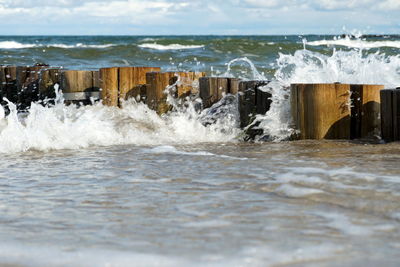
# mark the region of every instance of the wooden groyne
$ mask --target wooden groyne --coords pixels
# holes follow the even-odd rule
[[[335,84],[291,84],[291,106],[294,128],[298,130],[297,139],[369,139],[380,135],[380,90],[383,89],[383,85],[366,85],[333,83]]]
[[[202,101],[202,108],[209,108],[228,94],[237,95],[240,118],[240,126],[246,130],[246,139],[253,139],[257,136],[263,136],[263,130],[258,128],[257,115],[263,115],[270,110],[272,96],[268,85],[270,81],[244,81],[236,78],[226,77],[209,77],[203,72],[164,72],[158,67],[121,67],[101,68],[97,70],[69,70],[43,65],[33,66],[0,66],[0,98],[5,97],[12,102],[16,103],[19,110],[24,110],[29,108],[31,102],[54,98],[56,84],[63,92],[66,103],[76,103],[89,104],[93,101],[102,101],[105,105],[119,107],[125,99],[133,98],[145,103],[159,114],[166,113],[172,109],[167,100],[167,93],[176,98],[199,97]],[[321,84],[292,84],[290,90],[290,97],[293,126],[296,132],[292,139],[368,139],[381,137],[386,141],[400,141],[400,88],[383,90],[383,85],[353,84],[343,84],[337,83]]]

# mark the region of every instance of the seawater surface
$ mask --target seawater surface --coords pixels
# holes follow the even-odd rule
[[[0,258],[2,263],[26,266],[211,266],[287,266],[350,266],[398,265],[400,244],[400,185],[398,163],[400,157],[398,144],[382,145],[367,145],[344,142],[323,142],[303,141],[260,144],[226,143],[187,145],[94,147],[80,150],[64,150],[49,152],[31,152],[9,155],[1,162],[0,205]]]
[[[14,103],[8,103],[10,114],[6,116],[4,110],[0,109],[0,266],[367,266],[397,266],[400,259],[400,144],[396,142],[388,144],[378,140],[377,144],[354,141],[285,141],[291,135],[290,96],[287,88],[291,83],[314,82],[379,83],[390,89],[400,85],[400,37],[396,35],[358,37],[304,36],[0,36],[0,65],[31,65],[39,62],[74,69],[96,69],[100,67],[133,65],[160,66],[165,70],[201,70],[210,74],[253,79],[270,79],[271,83],[262,89],[271,93],[273,102],[269,112],[257,116],[259,126],[269,138],[250,143],[243,142],[243,132],[239,127],[236,98],[229,95],[212,108],[201,112],[195,109],[198,99],[187,99],[184,104],[170,97],[171,113],[161,116],[133,100],[126,102],[122,108],[105,107],[100,103],[85,107],[64,104],[62,94],[58,92],[54,105],[32,104],[27,113],[17,113]]]

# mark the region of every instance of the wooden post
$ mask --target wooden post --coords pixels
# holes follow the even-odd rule
[[[156,110],[160,115],[167,112],[172,108],[166,103],[167,98],[167,94],[165,94],[165,90],[170,86],[174,85],[170,90],[174,97],[184,97],[188,95],[193,92],[197,92],[196,86],[197,82],[200,77],[204,76],[204,73],[190,72],[150,72],[146,74],[147,92],[147,103],[151,109]]]
[[[16,83],[17,78],[16,75],[17,71],[17,67],[15,66],[7,66],[1,68],[1,76],[5,77],[4,78],[2,82],[3,86],[3,97],[5,97],[10,101],[14,103],[17,103],[18,99],[18,95]]]
[[[136,98],[140,93],[140,89],[146,82],[146,72],[159,72],[161,69],[158,67],[119,67],[119,77],[118,75],[119,82],[119,98],[126,100],[127,96]]]
[[[63,91],[64,97],[67,103],[72,102],[80,101],[87,102],[92,95],[97,98],[100,97],[93,92],[99,91],[98,84],[98,71],[73,70],[66,70],[61,73],[61,84],[60,89]]]
[[[100,71],[100,86],[102,90],[101,94],[102,96],[103,103],[104,105],[113,106],[118,106],[119,90],[118,92],[119,85],[118,76],[119,72],[119,68],[115,67],[111,68],[101,68]]]
[[[3,103],[3,97],[6,97],[7,95],[7,89],[6,91],[7,85],[5,72],[5,68],[4,66],[0,66],[0,103]]]
[[[192,94],[197,94],[199,91],[199,80],[200,78],[205,76],[205,72],[181,72],[177,73],[179,77],[179,81],[177,85],[177,95],[175,96],[182,98],[188,96]]]
[[[381,103],[381,131],[382,139],[388,142],[393,141],[400,141],[400,87],[395,89],[386,89],[380,91]]]
[[[146,96],[147,86],[149,85],[144,84],[140,84],[135,86],[125,94],[125,99],[123,100],[129,100],[127,99],[133,98],[137,101],[142,101],[140,102],[146,103]]]
[[[299,139],[347,139],[370,138],[379,132],[380,116],[379,111],[380,107],[379,90],[383,87],[380,85],[359,85],[341,84],[338,83],[334,84],[291,84],[291,104],[294,128],[300,132]]]
[[[350,139],[350,85],[346,84],[294,84],[291,86],[292,104],[292,112],[296,129],[300,131],[300,139]]]
[[[150,72],[146,74],[146,83],[148,84],[147,91],[147,105],[152,109],[157,111],[157,113],[162,114],[168,112],[170,108],[166,101],[168,96],[164,92],[168,86],[175,84],[178,78],[175,72]],[[171,88],[171,90],[176,90],[176,88]]]
[[[216,77],[203,77],[199,79],[199,83],[200,97],[203,102],[203,107],[206,108],[210,107],[217,102],[222,99],[225,94],[234,94],[238,93],[239,89],[239,79],[234,78]]]
[[[48,65],[37,65],[30,67],[17,67],[16,74],[16,82],[18,98],[18,105],[19,109],[24,109],[30,106],[31,103],[39,100],[40,93],[39,88],[40,72],[48,67]]]
[[[351,101],[352,105],[351,110],[351,139],[368,138],[373,138],[381,135],[380,106],[380,92],[383,88],[383,85],[351,85],[350,89],[351,91]]]
[[[40,72],[39,85],[39,97],[40,99],[51,98],[55,98],[55,89],[54,87],[56,84],[61,85],[61,69],[59,68],[48,68],[50,69],[43,70]]]
[[[242,81],[238,83],[239,97],[239,104],[240,124],[242,128],[244,128],[251,124],[254,119],[256,114],[264,114],[270,109],[271,101],[271,94],[263,91],[259,88],[268,84],[268,81]]]

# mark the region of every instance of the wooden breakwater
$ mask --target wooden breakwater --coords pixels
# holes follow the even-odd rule
[[[29,107],[30,103],[55,97],[54,86],[58,85],[63,92],[66,103],[76,103],[89,104],[93,101],[102,100],[103,104],[110,106],[121,106],[122,100],[132,98],[145,103],[152,109],[162,114],[167,112],[173,108],[167,103],[167,92],[176,98],[184,98],[190,96],[200,97],[202,101],[202,108],[209,108],[228,94],[237,95],[240,118],[240,126],[246,129],[247,139],[252,139],[263,134],[263,130],[258,128],[258,123],[254,121],[257,114],[264,114],[269,111],[272,101],[272,97],[268,87],[269,81],[244,81],[236,78],[226,77],[209,77],[203,72],[164,72],[158,67],[121,67],[101,68],[97,70],[69,70],[43,65],[33,66],[0,66],[0,93],[1,99],[5,97],[16,104],[19,110],[23,110]],[[332,83],[334,84],[292,84],[290,90],[290,97],[293,126],[297,133],[291,139],[368,139],[380,136],[387,141],[395,141],[400,139],[400,88],[383,90],[383,85],[351,84]]]

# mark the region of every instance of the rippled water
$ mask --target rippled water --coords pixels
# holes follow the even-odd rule
[[[67,151],[33,152],[11,155],[1,161],[0,205],[0,259],[5,263],[33,266],[95,266],[218,265],[249,266],[282,265],[341,266],[346,265],[373,266],[379,263],[388,266],[397,266],[399,260],[400,238],[400,179],[398,144],[380,145],[368,145],[345,142],[315,142],[309,141],[262,144],[244,144],[226,143],[177,146],[118,146]]]
[[[10,102],[11,113],[7,116],[0,110],[0,260],[0,266],[309,266],[397,266],[400,259],[400,144],[367,144],[355,141],[282,141],[292,132],[287,85],[298,82],[380,83],[389,88],[400,85],[399,36],[371,36],[359,38],[324,36],[230,36],[87,37],[37,37],[0,36],[0,64],[33,64],[39,62],[76,69],[94,69],[105,66],[142,65],[162,66],[164,70],[200,70],[217,75],[273,80],[265,90],[272,93],[273,103],[269,112],[257,116],[260,126],[273,142],[243,143],[243,131],[238,128],[237,102],[233,101],[211,111],[196,112],[191,101],[161,117],[141,103],[127,102],[122,109],[98,105],[82,107],[64,105],[60,94],[52,107],[33,103],[28,113],[18,114]]]

